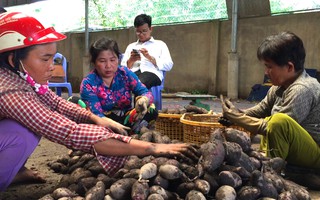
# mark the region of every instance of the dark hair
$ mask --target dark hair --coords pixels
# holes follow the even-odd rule
[[[0,67],[5,67],[15,72],[16,74],[19,69],[20,64],[20,60],[21,60],[25,59],[28,55],[28,54],[31,50],[35,48],[36,45],[31,45],[33,46],[30,46],[19,49],[14,50],[1,53],[0,54]],[[8,59],[10,54],[13,54],[13,58],[14,68],[11,66]]]
[[[96,60],[99,55],[102,51],[109,50],[115,53],[118,59],[119,59],[121,54],[116,41],[110,38],[104,37],[103,38],[96,40],[91,46],[89,50],[90,55],[91,57],[90,61],[91,63],[95,63]]]
[[[0,8],[0,14],[3,13],[7,12],[7,10],[5,8],[1,7]]]
[[[145,14],[141,14],[137,16],[136,16],[134,20],[134,27],[136,28],[143,25],[147,23],[149,28],[150,28],[152,23],[152,19],[151,16]]]
[[[257,56],[259,60],[273,61],[275,63],[280,66],[285,66],[289,61],[293,63],[296,72],[302,71],[304,68],[305,57],[306,55],[303,43],[301,39],[298,36],[291,32],[281,32],[281,33],[267,37],[260,45],[257,51]]]

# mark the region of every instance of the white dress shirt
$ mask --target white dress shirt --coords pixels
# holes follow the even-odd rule
[[[141,59],[140,61],[136,61],[133,65],[132,69],[130,69],[134,72],[139,70],[140,68],[141,73],[142,73],[146,71],[153,73],[157,75],[162,82],[163,78],[163,71],[169,71],[173,68],[173,63],[169,50],[167,46],[164,42],[160,40],[156,40],[152,37],[147,41],[142,43],[138,41],[132,43],[128,45],[122,59],[121,64],[123,66],[127,66],[127,62],[130,57],[130,56],[132,49],[136,49],[138,50],[142,48],[144,48],[148,50],[150,56],[154,57],[156,61],[157,66],[153,65],[153,63],[146,58],[140,53]]]

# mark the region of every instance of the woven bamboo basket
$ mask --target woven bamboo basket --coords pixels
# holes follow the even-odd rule
[[[205,114],[192,114],[186,113],[181,116],[180,121],[182,123],[183,127],[183,141],[186,143],[191,143],[201,145],[201,144],[209,141],[210,137],[210,135],[215,129],[220,128],[226,128],[225,126],[221,125],[218,121],[218,120],[220,116],[219,115]],[[236,126],[230,126],[230,128],[234,128],[243,131],[245,131],[242,127]]]
[[[182,125],[180,121],[182,114],[169,114],[159,113],[158,118],[156,121],[155,125],[155,129],[161,133],[163,135],[167,135],[170,139],[175,140],[173,139],[183,141],[183,130]]]

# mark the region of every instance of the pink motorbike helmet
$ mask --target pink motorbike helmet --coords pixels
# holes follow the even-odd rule
[[[33,17],[27,15],[20,12],[7,12],[0,14],[0,53],[1,53],[22,48],[29,46],[48,43],[60,41],[66,38],[66,36],[60,33],[56,32],[53,27],[45,28],[38,20]]]

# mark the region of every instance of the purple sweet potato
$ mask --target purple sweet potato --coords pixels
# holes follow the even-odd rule
[[[249,158],[251,161],[253,165],[256,169],[260,169],[262,165],[261,161],[254,157],[249,157]]]
[[[85,199],[96,200],[103,199],[105,195],[105,186],[103,182],[102,181],[98,181],[95,186],[91,188],[86,192]]]
[[[213,193],[214,194],[219,187],[219,186],[218,182],[217,182],[219,178],[217,174],[214,173],[214,174],[205,173],[203,177],[203,179],[207,181],[210,185],[210,193]]]
[[[199,177],[199,172],[197,167],[189,165],[188,167],[183,170],[183,171],[190,179],[194,179]]]
[[[140,136],[140,138],[139,139],[143,141],[145,141],[152,142],[153,140],[153,135],[152,131],[148,131],[144,133]]]
[[[118,180],[110,186],[110,196],[116,199],[130,199],[131,195],[131,192],[132,186],[137,180],[138,179],[130,178],[124,178]]]
[[[173,165],[167,164],[160,166],[159,170],[159,174],[164,178],[168,180],[173,180],[181,178],[182,179],[186,181],[189,181],[189,179],[185,174],[184,172],[179,169],[179,168]]]
[[[143,200],[147,199],[147,198],[149,194],[149,186],[147,182],[143,182],[137,181],[132,185],[131,195],[131,199],[134,200]]]
[[[166,164],[166,163],[169,159],[165,157],[157,157],[150,161],[150,162],[156,164],[157,167],[160,167],[162,165]]]
[[[151,181],[150,181],[152,185],[158,185],[165,189],[168,189],[169,185],[169,180],[168,180],[164,178],[159,174],[157,174],[154,178],[153,177]]]
[[[188,104],[190,105],[185,105],[184,107],[186,110],[186,112],[192,112],[198,114],[207,114],[208,112],[208,110],[204,109],[204,108],[193,105],[192,105]]]
[[[255,170],[256,170],[256,168],[254,164],[252,162],[250,158],[246,153],[242,152],[241,155],[240,159],[239,159],[238,163],[235,164],[235,166],[242,167],[247,170],[247,171],[251,173]]]
[[[148,200],[166,200],[159,194],[156,193],[149,195],[147,199]]]
[[[203,165],[204,170],[208,172],[208,173],[212,173],[223,163],[225,156],[225,149],[223,145],[223,142],[220,140],[214,139],[216,140],[209,141],[211,142],[204,143],[200,146],[200,150],[202,155],[199,162]]]
[[[139,178],[140,170],[141,169],[131,169],[131,170],[124,174],[123,177],[124,178],[134,178],[138,179]]]
[[[150,187],[149,192],[150,190],[150,195],[153,194],[160,194],[163,198],[164,199],[176,199],[176,195],[174,195],[174,193],[167,190],[158,185],[154,185]]]
[[[239,144],[244,152],[248,152],[251,148],[251,140],[247,133],[244,132],[233,128],[226,128],[224,134],[225,137],[228,142],[234,142]]]
[[[236,198],[236,192],[234,188],[230,186],[226,185],[222,185],[224,186],[219,187],[217,191],[216,192],[215,196],[216,200],[235,200]]]
[[[181,198],[185,198],[185,197],[189,191],[194,190],[195,188],[195,183],[193,182],[184,182],[182,183],[177,187],[176,192]]]
[[[234,172],[228,171],[221,171],[219,174],[219,181],[220,185],[228,185],[234,188],[237,188],[241,186],[242,184],[242,180],[240,176]]]
[[[139,175],[139,181],[144,180],[150,179],[151,178],[155,176],[156,176],[157,172],[158,169],[156,164],[152,163],[148,163],[144,165],[140,168]]]
[[[273,184],[267,181],[262,172],[258,170],[254,170],[252,173],[252,185],[260,189],[262,197],[268,197],[276,199],[278,195],[277,189],[273,186]]]
[[[292,190],[291,191],[297,198],[298,199],[311,199],[309,192],[305,189],[301,188],[296,188],[298,189]]]
[[[153,135],[153,142],[156,143],[167,143],[165,144],[171,143],[171,139],[166,135],[162,135],[161,133],[157,131],[153,131],[152,133]]]
[[[238,162],[241,156],[242,148],[238,143],[232,142],[224,142],[223,144],[225,148],[225,160],[228,164],[232,165]]]
[[[74,197],[78,195],[74,192],[69,190],[70,189],[65,188],[61,187],[63,188],[58,188],[53,191],[52,196],[55,199],[57,199],[65,197]]]
[[[292,192],[288,191],[286,191],[282,192],[280,195],[279,193],[278,200],[298,200],[297,198]]]
[[[219,168],[218,170],[221,171],[229,171],[234,172],[239,175],[242,179],[243,180],[247,180],[251,177],[251,173],[250,173],[245,169],[242,167],[238,167],[230,165],[222,164]]]
[[[261,193],[259,188],[251,186],[245,186],[241,187],[237,193],[237,199],[240,200],[254,200],[258,199],[258,198],[260,194]]]
[[[191,191],[187,193],[185,200],[196,200],[194,199],[199,200],[206,200],[206,197],[199,191],[195,190],[191,190]]]
[[[271,158],[270,160],[262,161],[263,169],[265,171],[273,171],[277,173],[281,173],[285,168],[286,164],[286,161],[283,159],[279,157],[274,157],[276,158]]]
[[[141,168],[142,164],[142,163],[141,159],[137,156],[133,155],[134,156],[130,156],[126,161],[124,165],[125,170],[126,169],[130,169],[128,170],[134,169]]]
[[[283,181],[284,179],[277,174],[278,173],[272,172],[268,171],[270,172],[264,172],[264,174],[263,174],[266,180],[268,180],[268,182],[271,182],[276,189],[278,193],[281,193],[282,192],[284,188],[284,184]]]
[[[195,185],[195,189],[206,195],[210,192],[210,185],[208,181],[201,179],[197,179],[195,180],[194,181]]]

